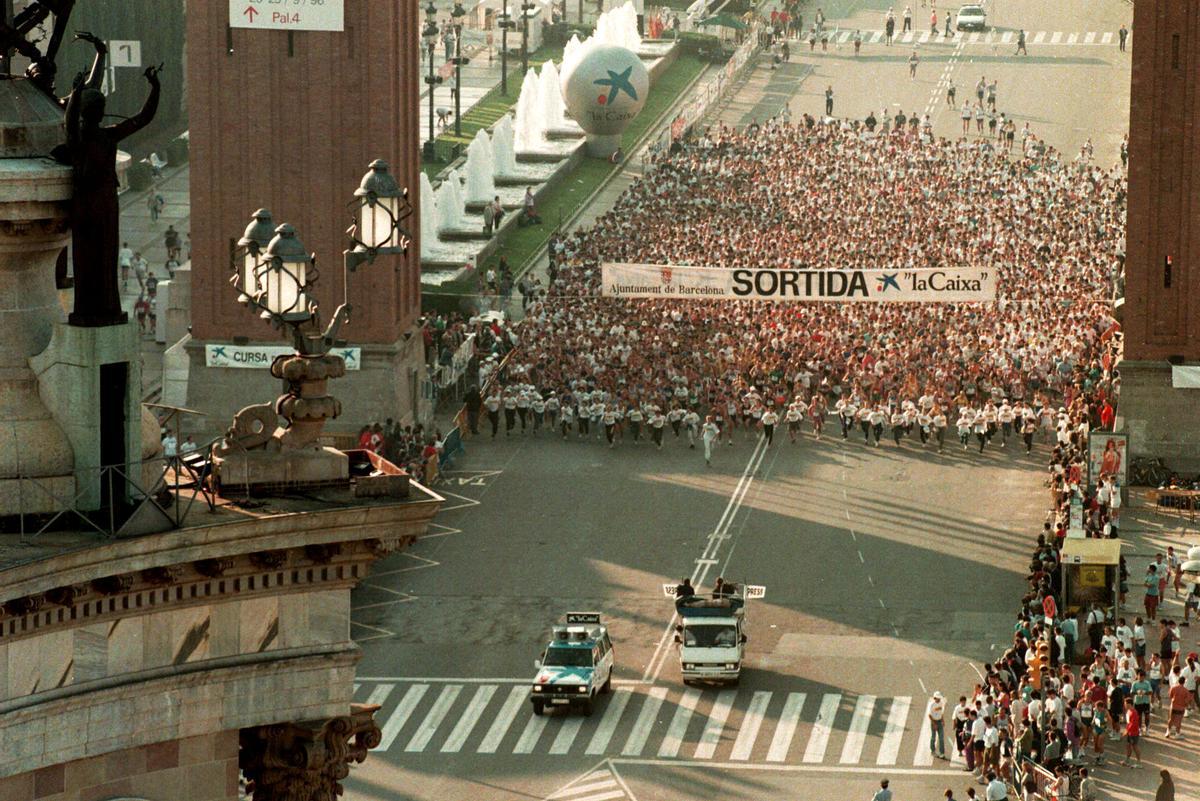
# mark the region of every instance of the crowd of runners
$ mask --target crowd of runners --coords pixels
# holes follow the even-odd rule
[[[493,435],[552,434],[569,439],[598,439],[610,446],[679,441],[713,454],[717,444],[764,433],[770,445],[784,426],[792,442],[803,432],[932,448],[1031,448],[1035,435],[1056,436],[1075,386],[1087,386],[1101,373],[1109,339],[1111,285],[1123,268],[1124,171],[1063,158],[1053,149],[1022,148],[1020,158],[998,152],[986,142],[936,140],[911,127],[877,134],[851,123],[822,124],[808,118],[796,124],[777,119],[739,131],[720,126],[664,155],[592,228],[554,241],[549,292],[531,305],[518,330],[519,344],[502,377],[479,401]],[[599,297],[602,261],[738,267],[793,267],[811,269],[910,268],[967,265],[998,273],[1000,300],[986,304],[889,304],[620,300]]]

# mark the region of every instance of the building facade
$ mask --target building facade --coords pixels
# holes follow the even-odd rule
[[[1125,339],[1120,413],[1131,436],[1131,453],[1163,458],[1175,469],[1194,469],[1200,462],[1200,427],[1196,423],[1196,411],[1200,406],[1200,391],[1172,387],[1172,366],[1200,363],[1200,219],[1200,106],[1195,91],[1200,82],[1200,6],[1190,0],[1161,0],[1135,4],[1134,25],[1139,43],[1132,53],[1131,115],[1129,141],[1129,182],[1125,300],[1122,318]]]
[[[209,414],[210,428],[221,429],[232,412],[276,386],[265,370],[205,368],[205,344],[238,341],[271,342],[277,339],[271,328],[240,305],[229,283],[231,247],[258,208],[270,209],[276,223],[291,222],[306,248],[317,255],[320,275],[315,294],[326,320],[343,298],[342,257],[352,216],[348,204],[371,160],[386,159],[401,186],[411,188],[411,203],[418,214],[418,53],[414,46],[421,25],[417,3],[391,0],[345,0],[344,32],[248,30],[229,27],[229,4],[191,1],[187,11],[187,71],[190,119],[192,240],[191,341],[188,345],[188,405]],[[385,257],[351,275],[345,286],[354,316],[342,334],[348,345],[363,348],[362,370],[336,388],[345,410],[339,423],[343,429],[386,417],[412,419],[420,402],[424,354],[416,324],[421,310],[416,216],[405,224],[414,238],[408,257]]]

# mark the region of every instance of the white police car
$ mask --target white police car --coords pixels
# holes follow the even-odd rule
[[[530,698],[535,716],[543,714],[547,707],[579,708],[586,716],[592,715],[597,694],[610,692],[614,662],[613,647],[607,628],[602,624],[599,612],[568,612],[566,616],[566,624],[553,626],[552,637],[540,659],[535,660],[534,665],[538,672],[531,687]]]

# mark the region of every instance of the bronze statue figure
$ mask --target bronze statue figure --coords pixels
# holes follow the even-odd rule
[[[149,67],[143,72],[150,85],[150,92],[141,110],[133,116],[114,125],[104,126],[105,98],[100,90],[107,48],[103,41],[89,32],[78,32],[74,39],[92,43],[97,53],[88,76],[77,75],[66,105],[66,145],[55,149],[55,158],[73,167],[73,195],[71,205],[72,243],[75,285],[74,311],[69,315],[69,324],[93,327],[125,323],[128,316],[121,309],[118,274],[119,224],[118,183],[115,162],[119,142],[149,124],[155,114],[160,96],[159,67]]]

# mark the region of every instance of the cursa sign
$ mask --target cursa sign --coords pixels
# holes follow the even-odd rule
[[[205,344],[206,367],[211,367],[268,369],[276,357],[283,355],[290,356],[296,353],[294,348],[286,346],[250,345],[243,346],[228,344]],[[329,353],[342,357],[347,370],[359,370],[361,366],[361,348],[334,348]]]
[[[602,296],[619,298],[685,298],[705,300],[827,301],[842,302],[986,302],[996,300],[995,271],[971,268],[884,270],[731,269],[665,265],[615,263],[602,263]]]
[[[571,116],[587,134],[588,154],[597,157],[609,157],[620,147],[620,136],[630,122],[644,107],[649,89],[649,74],[641,59],[629,49],[617,45],[588,45],[586,50],[562,76],[561,89],[564,101]]]

